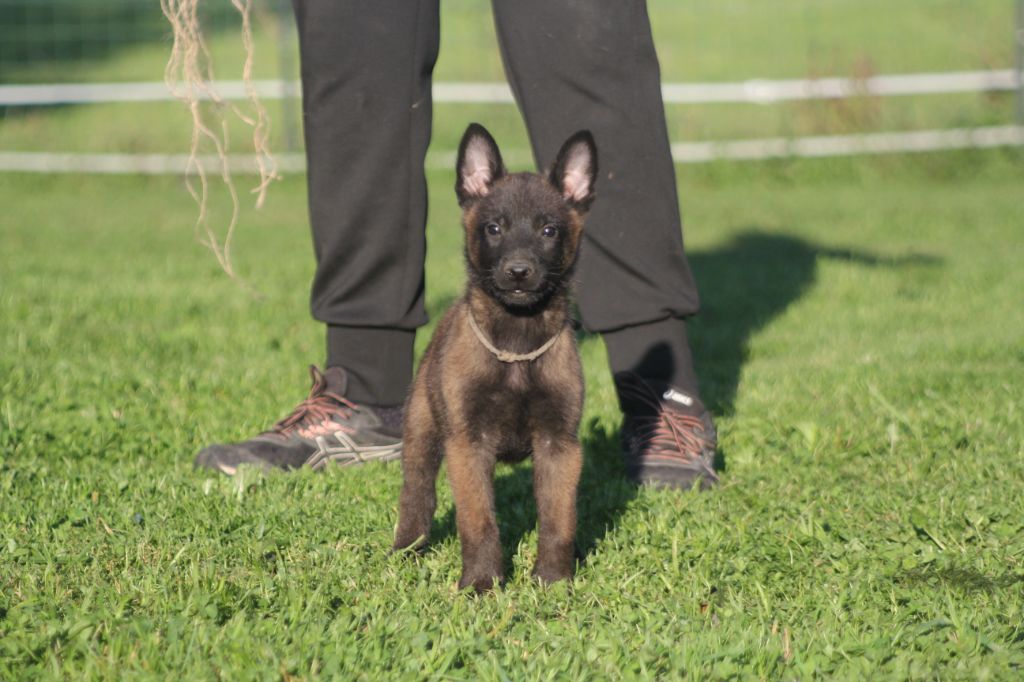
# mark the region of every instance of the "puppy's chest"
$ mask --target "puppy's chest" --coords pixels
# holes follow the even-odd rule
[[[539,379],[537,368],[526,363],[515,363],[501,368],[486,380],[476,383],[464,398],[462,409],[479,440],[487,441],[501,450],[527,450],[531,438],[539,434],[551,434],[564,431],[568,427],[565,410],[568,396],[560,396],[557,387]]]
[[[466,397],[463,407],[465,411],[476,413],[470,418],[473,422],[485,415],[492,421],[509,421],[519,423],[556,401],[556,391],[549,382],[544,381],[536,366],[528,362],[503,364],[479,380],[474,382]]]

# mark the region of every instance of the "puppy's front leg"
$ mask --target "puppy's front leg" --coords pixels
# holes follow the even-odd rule
[[[397,523],[393,550],[399,550],[408,548],[423,549],[429,542],[429,532],[436,505],[436,479],[441,458],[440,452],[429,439],[407,439],[404,445],[402,466],[404,479],[399,504],[399,518]]]
[[[576,498],[582,463],[582,449],[576,437],[551,438],[543,436],[534,439],[534,489],[538,513],[538,555],[533,574],[546,583],[571,578],[574,572],[574,546],[576,527]]]
[[[455,500],[457,529],[461,544],[463,568],[459,584],[460,590],[470,586],[479,594],[490,590],[496,580],[500,582],[503,578],[501,548],[494,507],[493,475],[496,456],[494,452],[473,443],[465,435],[455,435],[446,441],[445,448],[448,464],[448,474]]]
[[[440,465],[441,456],[436,429],[430,411],[423,382],[418,381],[414,385],[410,399],[407,405],[403,434],[404,441],[402,459],[403,484],[399,504],[399,516],[393,549],[399,550],[411,547],[418,549],[426,546],[436,504],[436,480]]]

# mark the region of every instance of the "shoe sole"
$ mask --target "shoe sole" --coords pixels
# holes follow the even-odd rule
[[[373,462],[387,462],[400,459],[402,451],[402,442],[377,446],[361,446],[356,443],[344,433],[340,432],[334,436],[338,441],[339,445],[329,445],[323,437],[316,437],[317,449],[304,463],[314,470],[318,471],[333,463],[339,466],[350,466]]]
[[[322,437],[317,437],[317,448],[303,464],[318,472],[333,463],[339,466],[350,466],[373,462],[390,462],[401,458],[402,442],[378,446],[359,446],[346,437],[337,445],[328,445]],[[261,468],[265,472],[276,470],[294,470],[294,466],[280,466],[257,459],[246,461],[223,460],[215,449],[206,449],[198,454],[194,462],[194,467],[215,470],[225,475],[234,476],[241,465],[250,465]]]
[[[703,470],[698,470],[679,466],[644,463],[627,468],[627,477],[634,483],[645,487],[687,490],[698,488],[703,491],[713,489],[719,482],[717,475]]]

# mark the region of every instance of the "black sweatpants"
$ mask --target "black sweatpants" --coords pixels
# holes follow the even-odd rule
[[[299,30],[310,207],[317,267],[310,300],[314,317],[328,324],[328,363],[348,369],[350,398],[376,405],[400,404],[411,377],[414,330],[424,324],[424,265],[427,200],[423,163],[431,132],[431,76],[439,45],[439,0],[293,0]],[[493,10],[507,76],[525,119],[538,168],[548,165],[564,140],[576,130],[590,129],[598,146],[600,173],[578,265],[576,296],[584,327],[604,334],[613,370],[633,369],[696,391],[683,318],[698,311],[698,295],[684,252],[675,181],[660,90],[660,74],[644,0],[493,0]]]

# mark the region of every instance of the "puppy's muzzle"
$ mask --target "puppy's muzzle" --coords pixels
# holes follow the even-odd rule
[[[510,258],[503,261],[497,270],[496,283],[499,289],[507,292],[514,293],[536,292],[543,286],[544,282],[543,272],[536,262],[524,259],[516,259]]]
[[[526,281],[531,277],[535,270],[529,263],[521,262],[506,263],[505,270],[505,276],[510,282],[517,283],[521,283]]]

